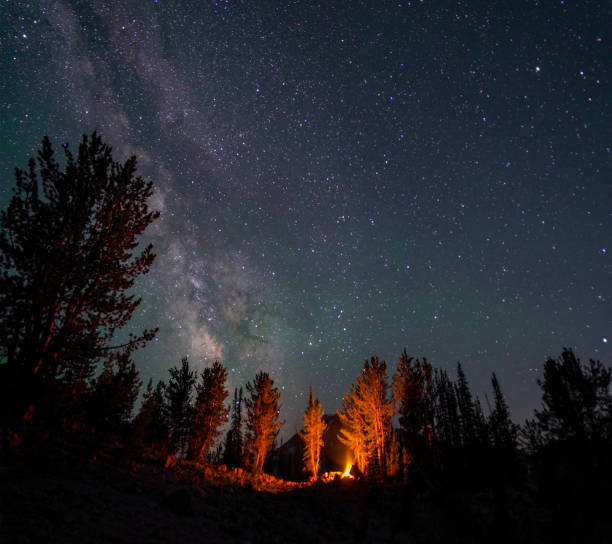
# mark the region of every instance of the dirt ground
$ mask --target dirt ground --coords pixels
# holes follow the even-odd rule
[[[435,492],[417,493],[406,486],[346,480],[311,485],[288,483],[266,476],[258,477],[209,465],[145,463],[119,468],[114,463],[59,456],[42,462],[0,466],[0,543],[38,543],[175,542],[185,544],[200,542],[283,543],[351,543],[355,542],[422,543],[447,542],[556,542],[564,527],[554,527],[550,510],[539,506],[523,494],[504,494],[503,498],[488,492],[436,496]]]

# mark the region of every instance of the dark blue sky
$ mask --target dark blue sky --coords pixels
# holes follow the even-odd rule
[[[11,2],[1,5],[0,157],[2,206],[9,200],[14,166],[24,166],[46,133],[57,144],[78,141],[82,133],[100,130],[121,161],[134,152],[140,159],[140,172],[156,182],[155,204],[163,216],[148,234],[159,254],[153,270],[136,289],[144,299],[133,328],[160,326],[159,339],[136,356],[143,376],[164,377],[184,354],[199,368],[218,358],[230,369],[230,388],[247,382],[259,369],[269,371],[281,390],[286,437],[298,426],[311,383],[326,412],[334,412],[368,356],[379,355],[393,368],[402,349],[451,371],[460,360],[477,394],[487,390],[490,373],[495,370],[518,421],[529,415],[540,399],[536,381],[545,358],[571,346],[584,359],[612,360],[612,212],[610,46],[611,7],[608,2],[458,2],[106,2]]]

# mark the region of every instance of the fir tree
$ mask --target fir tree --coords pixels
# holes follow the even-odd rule
[[[201,379],[197,387],[193,421],[190,437],[190,458],[197,460],[206,459],[208,451],[219,434],[219,427],[226,419],[230,409],[225,409],[224,402],[228,394],[225,386],[227,371],[217,360],[212,367],[204,369],[201,374]]]
[[[245,444],[246,466],[254,473],[262,472],[266,456],[273,446],[276,437],[280,428],[284,422],[277,422],[280,408],[279,404],[280,394],[277,389],[273,387],[274,383],[267,373],[261,372],[255,376],[253,383],[247,383],[247,390],[250,396],[246,398],[245,402],[247,409],[247,432],[245,438]]]
[[[170,430],[169,452],[184,455],[186,451],[190,430],[192,426],[193,416],[192,396],[193,390],[196,380],[196,375],[195,371],[190,369],[189,365],[188,358],[184,357],[181,362],[181,367],[169,368],[170,378],[166,390]]]
[[[304,470],[309,473],[312,480],[316,479],[318,473],[320,462],[320,452],[323,445],[323,434],[326,428],[326,425],[323,418],[323,412],[320,401],[313,398],[312,387],[310,387],[308,405],[303,417],[304,423],[304,428],[298,433],[304,442],[305,447],[303,456]]]
[[[91,137],[84,136],[76,157],[64,145],[65,165],[63,169],[56,160],[49,139],[44,137],[37,161],[30,159],[27,170],[16,169],[16,184],[10,204],[0,215],[0,358],[6,361],[0,392],[5,423],[11,426],[27,412],[29,419],[41,417],[42,412],[49,414],[59,405],[57,397],[62,391],[85,392],[83,385],[94,375],[96,365],[107,358],[110,351],[132,350],[154,337],[154,331],[145,331],[122,346],[112,346],[111,342],[117,331],[127,323],[140,302],[130,291],[138,277],[148,271],[154,259],[151,245],[137,251],[139,237],[159,214],[149,211],[147,202],[152,193],[152,183],[135,176],[136,158],[132,157],[122,164],[113,161],[110,149],[94,131]]]

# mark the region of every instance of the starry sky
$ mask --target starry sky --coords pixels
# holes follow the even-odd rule
[[[517,422],[529,416],[541,397],[536,383],[546,357],[559,355],[563,346],[573,347],[579,356],[612,363],[612,213],[610,35],[612,9],[609,2],[354,1],[350,2],[268,1],[4,1],[0,6],[0,205],[8,203],[16,166],[24,167],[46,133],[56,145],[79,142],[81,135],[97,129],[113,147],[116,161],[137,154],[140,174],[155,181],[154,207],[163,213],[145,237],[155,245],[158,259],[135,289],[144,299],[130,328],[160,327],[158,337],[135,357],[144,378],[161,378],[187,354],[198,369],[219,358],[229,370],[229,388],[248,382],[258,370],[269,371],[280,390],[285,439],[299,426],[310,384],[328,413],[334,412],[367,358],[375,354],[394,368],[402,348],[452,372],[460,360],[476,393],[487,391],[491,372],[496,371]]]

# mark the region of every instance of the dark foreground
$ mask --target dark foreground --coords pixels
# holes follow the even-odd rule
[[[0,543],[76,542],[177,542],[183,544],[194,542],[415,542],[548,542],[609,541],[611,535],[602,529],[580,532],[580,519],[560,519],[554,507],[542,505],[523,490],[442,493],[433,489],[417,491],[408,486],[344,480],[310,486],[286,484],[270,478],[238,483],[215,467],[177,465],[166,468],[153,462],[122,468],[103,460],[88,461],[68,456],[56,456],[34,465],[24,462],[0,469],[1,516],[0,521]]]

